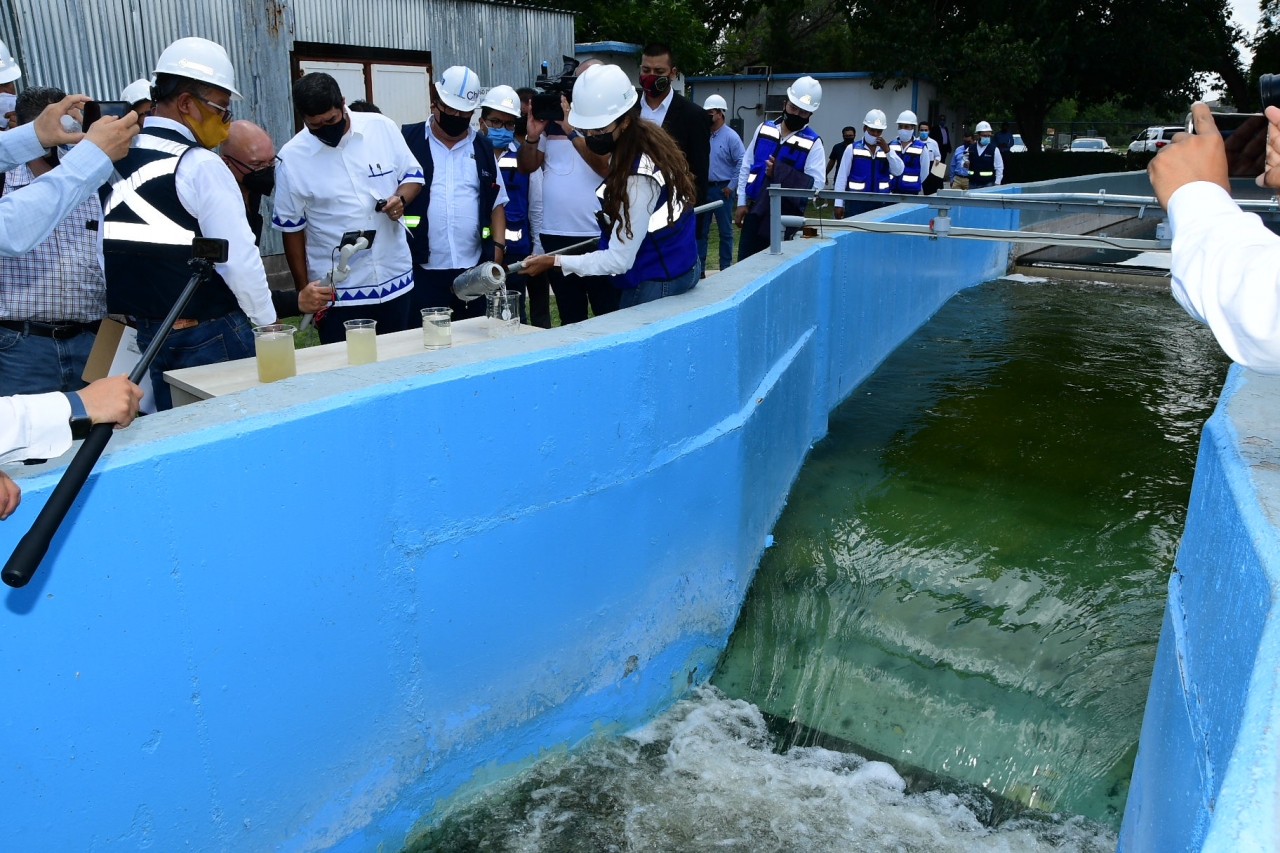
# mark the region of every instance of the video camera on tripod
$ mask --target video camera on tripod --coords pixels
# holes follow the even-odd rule
[[[534,118],[541,121],[562,121],[565,117],[561,102],[561,96],[571,103],[573,86],[576,79],[575,74],[580,62],[571,56],[562,56],[563,66],[559,76],[550,76],[548,62],[544,60],[541,64],[542,73],[535,79],[535,86],[542,91],[534,95],[531,101],[531,113]]]

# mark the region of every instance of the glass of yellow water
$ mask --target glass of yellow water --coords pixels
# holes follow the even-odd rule
[[[436,350],[451,347],[451,309],[447,307],[442,308],[425,308],[421,310],[424,338],[424,347],[428,350]]]
[[[349,365],[358,365],[377,362],[376,321],[371,319],[352,319],[344,322],[346,337],[348,360]]]
[[[259,381],[265,383],[296,376],[296,365],[294,336],[297,330],[295,326],[288,324],[271,324],[254,328],[257,370]]]

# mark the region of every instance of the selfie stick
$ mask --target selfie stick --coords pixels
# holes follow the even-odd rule
[[[340,247],[338,264],[324,277],[319,287],[332,287],[346,280],[350,272],[348,264],[351,257],[355,252],[368,248],[370,242],[363,235],[353,243],[348,243]],[[305,314],[299,325],[299,332],[304,331],[310,326],[315,314]],[[335,290],[335,303],[337,295]]]
[[[10,587],[21,588],[29,582],[46,554],[51,542],[112,436],[114,424],[99,423],[94,425],[30,528],[15,548],[0,574],[0,579]],[[185,310],[199,285],[211,275],[214,263],[227,261],[228,245],[226,240],[198,239],[195,245],[197,256],[188,262],[194,272],[157,333],[129,375],[129,381],[136,386],[146,374],[173,327]]]

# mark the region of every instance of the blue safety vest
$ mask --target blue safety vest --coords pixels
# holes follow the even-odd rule
[[[810,151],[820,136],[810,127],[806,126],[782,142],[783,130],[775,121],[767,121],[760,126],[753,149],[753,159],[747,181],[746,196],[750,201],[757,198],[766,182],[765,171],[768,159],[773,156],[776,163],[785,163],[798,171],[803,171]]]
[[[506,226],[505,242],[506,246],[505,254],[517,256],[528,255],[532,250],[532,237],[529,219],[529,194],[530,176],[519,171],[517,167],[517,156],[518,146],[513,144],[502,151],[498,159],[498,164],[508,196],[508,201],[505,206]]]
[[[917,194],[921,192],[923,176],[923,156],[926,150],[926,144],[917,138],[903,146],[901,142],[896,140],[890,144],[891,150],[899,154],[904,164],[904,172],[893,179],[894,191],[900,193]]]
[[[869,148],[863,139],[859,139],[846,149],[853,156],[845,189],[848,191],[886,193],[891,191],[893,181],[889,166],[888,153],[878,147],[874,149]]]
[[[631,174],[652,176],[661,186],[658,205],[646,223],[643,218],[632,213],[631,221],[633,233],[644,227],[646,231],[632,268],[622,275],[613,276],[613,284],[619,288],[630,289],[650,280],[666,281],[674,279],[686,273],[698,263],[695,219],[692,208],[688,208],[677,198],[668,206],[671,193],[664,177],[648,155],[642,155],[633,165]],[[613,226],[602,227],[600,250],[607,249]],[[606,185],[602,183],[597,193],[603,203]]]
[[[996,179],[995,166],[995,154],[998,148],[993,142],[988,144],[985,149],[980,150],[976,142],[968,146],[969,158],[970,188],[978,188],[993,185]]]

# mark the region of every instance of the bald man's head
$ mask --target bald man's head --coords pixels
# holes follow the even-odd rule
[[[264,168],[272,164],[275,156],[275,149],[269,134],[259,126],[247,120],[238,120],[231,123],[227,140],[222,144],[221,153],[224,158],[232,161],[227,164],[237,177],[240,181],[246,172]]]
[[[587,69],[593,66],[606,64],[601,59],[595,58],[591,58],[581,63],[575,71],[575,76],[579,76]]]

